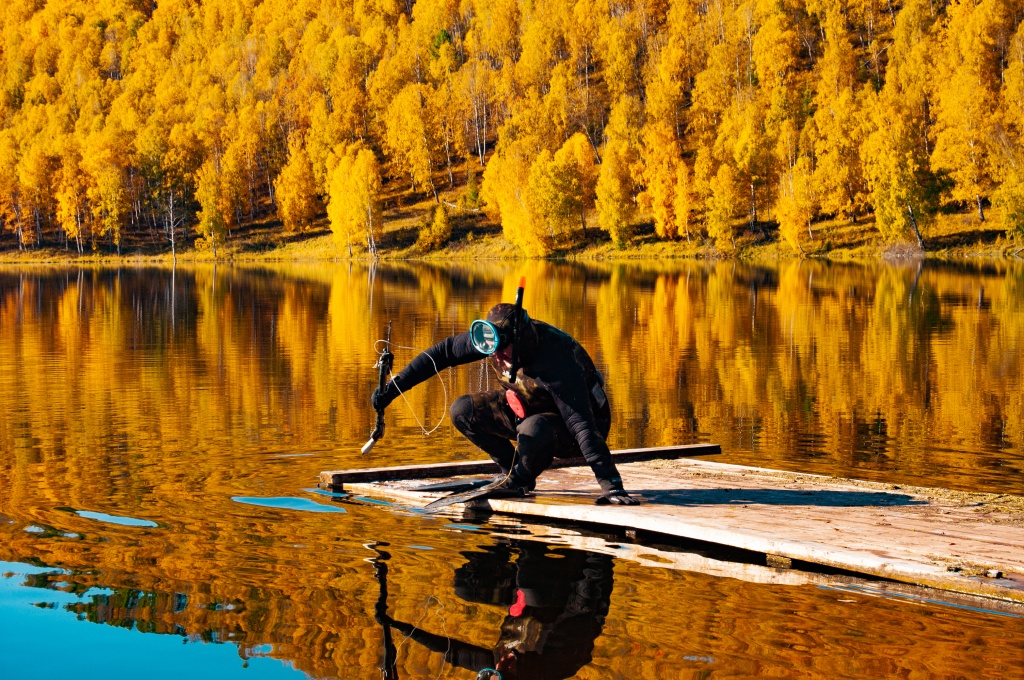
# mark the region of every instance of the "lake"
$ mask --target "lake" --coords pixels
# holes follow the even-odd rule
[[[0,678],[129,677],[164,678],[472,678],[511,645],[528,647],[520,678],[892,677],[1024,677],[1024,620],[1012,611],[931,591],[896,594],[880,583],[818,573],[773,583],[767,567],[743,568],[750,555],[647,537],[645,560],[630,537],[564,525],[535,525],[497,516],[435,517],[317,490],[319,470],[481,458],[446,419],[447,406],[459,395],[496,386],[483,363],[459,367],[416,388],[388,409],[386,437],[364,458],[358,451],[372,430],[376,351],[390,320],[397,370],[421,349],[466,328],[496,302],[512,300],[520,276],[526,276],[525,308],[580,339],[606,377],[613,412],[612,449],[714,441],[723,447],[717,461],[913,485],[1024,495],[1024,266],[1018,263],[839,263],[788,261],[761,266],[729,262],[556,263],[483,261],[462,263],[312,264],[159,268],[0,267],[0,638]],[[693,555],[694,570],[667,568],[658,555]]]

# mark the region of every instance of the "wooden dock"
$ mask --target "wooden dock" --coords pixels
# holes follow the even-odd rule
[[[494,475],[500,471],[498,465],[489,460],[462,461],[417,465],[326,471],[320,472],[320,485],[337,490],[343,490],[346,484],[385,481],[438,479],[469,475]],[[695,444],[687,445],[613,450],[611,454],[616,465],[653,460],[669,460],[682,457],[721,454],[720,446],[716,444]],[[589,467],[583,458],[555,458],[548,470],[575,467]]]
[[[764,553],[772,566],[799,561],[955,592],[1024,603],[1024,497],[893,485],[679,458],[617,463],[629,490],[643,499],[639,506],[595,506],[598,489],[589,467],[570,467],[544,472],[534,496],[523,499],[493,499],[474,503],[495,512],[540,520],[551,519],[661,534]],[[410,508],[420,508],[440,495],[413,491],[424,479],[453,476],[451,464],[361,471],[333,471],[321,473],[322,483],[343,482],[350,494],[391,500]],[[462,464],[473,473],[492,471],[493,463]],[[679,455],[699,455],[680,447],[668,447]],[[399,470],[397,480],[386,470]],[[642,449],[630,452],[643,458]]]
[[[788,566],[765,565],[743,561],[735,554],[720,556],[727,559],[716,559],[720,549],[713,546],[708,550],[697,551],[652,545],[650,541],[623,539],[602,533],[602,526],[590,532],[587,527],[558,525],[533,521],[521,516],[494,514],[488,519],[489,535],[514,541],[532,541],[610,555],[618,560],[634,562],[648,568],[677,570],[739,580],[749,583],[789,586],[812,585],[856,595],[863,595],[909,601],[948,604],[965,608],[987,610],[1024,618],[1024,603],[1020,602],[944,590],[939,594],[932,588],[888,580],[869,579],[855,574],[822,573]],[[508,526],[507,532],[503,531],[503,524]]]

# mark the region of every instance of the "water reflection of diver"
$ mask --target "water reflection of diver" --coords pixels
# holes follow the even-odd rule
[[[449,337],[420,354],[372,396],[373,407],[380,413],[399,395],[447,368],[490,358],[502,389],[461,396],[451,406],[451,417],[456,428],[497,463],[504,478],[503,487],[490,495],[524,495],[535,488],[536,479],[551,463],[554,457],[583,457],[589,463],[603,492],[597,503],[633,504],[638,501],[627,494],[606,442],[612,419],[602,376],[583,347],[569,335],[551,325],[530,318],[522,306],[522,283],[515,304],[494,305],[484,320],[474,321],[469,331]]]
[[[595,640],[600,635],[608,612],[613,582],[612,558],[607,555],[570,549],[550,548],[541,543],[523,541],[515,544],[489,547],[482,552],[463,553],[469,560],[455,572],[455,593],[466,601],[508,607],[508,613],[501,626],[499,638],[491,648],[424,631],[411,624],[394,620],[380,607],[377,611],[378,622],[433,651],[444,654],[446,663],[480,673],[479,677],[487,679],[486,669],[494,669],[502,680],[515,678],[558,679],[571,677],[591,662]]]

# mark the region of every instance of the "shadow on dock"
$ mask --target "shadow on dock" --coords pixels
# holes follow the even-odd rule
[[[761,505],[839,507],[854,507],[877,506],[882,507],[928,505],[926,501],[904,494],[880,492],[823,490],[817,491],[766,489],[726,489],[651,490],[630,489],[631,493],[638,494],[650,503],[679,506],[694,505]]]

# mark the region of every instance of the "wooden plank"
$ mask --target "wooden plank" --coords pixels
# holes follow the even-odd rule
[[[768,560],[768,565],[718,560],[703,553],[659,548],[654,546],[593,535],[562,525],[543,524],[524,517],[511,518],[497,515],[491,518],[489,532],[492,536],[518,541],[529,540],[600,553],[648,567],[700,573],[720,578],[730,578],[752,583],[792,586],[815,585],[851,594],[898,598],[902,601],[929,602],[939,601],[968,608],[978,608],[1005,613],[1024,618],[1024,603],[948,591],[938,600],[934,589],[892,581],[866,580],[856,575],[826,574],[792,568],[792,563],[780,566],[771,562],[787,563],[787,559]],[[508,527],[508,533],[501,531],[502,524]]]
[[[598,490],[589,470],[573,469],[547,471],[538,481],[537,495],[533,498],[477,501],[500,513],[648,531],[743,549],[946,590],[1024,603],[1024,497],[892,485],[683,459],[626,464],[620,467],[627,489],[643,498],[641,505],[626,507],[593,505]],[[410,506],[423,506],[439,495],[414,492],[410,481],[352,485],[349,492],[388,498]]]
[[[320,483],[335,489],[341,489],[345,483],[359,483],[400,480],[419,480],[478,474],[497,474],[500,470],[494,462],[488,459],[482,460],[344,470],[324,471],[320,473]],[[674,459],[683,457],[721,454],[721,447],[716,444],[695,444],[687,445],[626,449],[612,451],[612,459],[618,464],[658,459]],[[589,466],[583,458],[555,458],[549,469]]]

